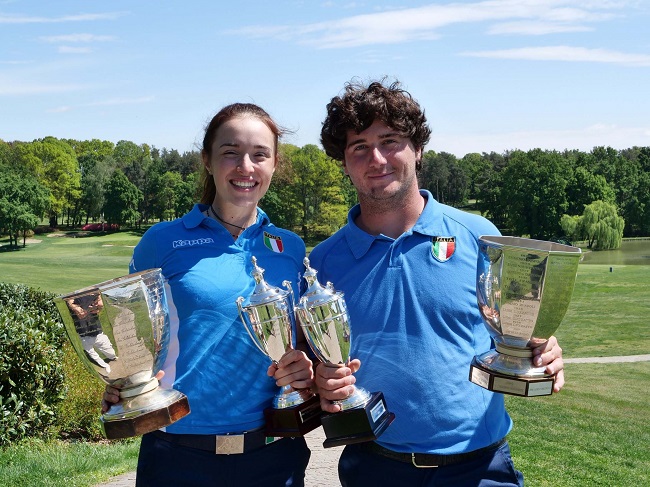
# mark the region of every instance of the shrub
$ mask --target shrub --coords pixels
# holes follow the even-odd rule
[[[26,286],[0,283],[0,445],[28,436],[48,436],[56,418],[56,408],[65,395],[64,376],[62,366],[62,346],[65,340],[64,329],[52,300],[53,295],[30,288]]]
[[[66,439],[76,439],[99,440],[104,439],[99,419],[101,406],[101,399],[105,385],[88,371],[68,341],[64,346],[63,355],[63,364],[67,393],[65,400],[59,404],[55,427],[60,437]]]

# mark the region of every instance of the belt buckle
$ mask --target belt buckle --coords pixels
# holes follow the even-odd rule
[[[420,465],[416,463],[416,456],[415,458],[416,453],[412,453],[411,456],[411,461],[413,465],[417,468],[437,468],[440,466],[438,465]]]
[[[215,454],[239,454],[244,453],[244,434],[240,434],[236,435],[216,435],[216,447]]]

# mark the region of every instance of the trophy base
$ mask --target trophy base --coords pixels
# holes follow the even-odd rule
[[[552,394],[555,380],[555,376],[534,376],[524,377],[497,372],[486,367],[478,361],[475,357],[470,367],[469,380],[475,384],[491,391],[512,395],[527,397],[543,396]]]
[[[100,417],[102,428],[107,439],[118,439],[136,436],[151,432],[171,424],[190,413],[189,401],[185,395],[173,389],[163,389],[157,388],[144,394],[130,398],[123,399],[120,403],[112,405],[109,411]]]
[[[296,437],[303,436],[321,425],[320,417],[322,412],[320,408],[320,402],[319,397],[315,395],[299,405],[286,408],[268,408],[264,410],[264,416],[266,421],[265,430],[266,436],[273,437]]]
[[[333,413],[326,413],[321,416],[321,420],[326,437],[322,447],[328,448],[338,446],[375,440],[382,434],[395,418],[395,414],[388,411],[382,392],[374,392],[367,403],[357,408]]]

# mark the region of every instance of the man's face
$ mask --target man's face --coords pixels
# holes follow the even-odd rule
[[[403,136],[383,122],[376,119],[372,125],[358,135],[353,129],[348,131],[345,152],[344,169],[358,192],[360,201],[366,200],[394,202],[409,196],[414,189],[417,193],[417,182],[415,170],[416,161],[421,158],[421,150],[415,148],[409,138]]]

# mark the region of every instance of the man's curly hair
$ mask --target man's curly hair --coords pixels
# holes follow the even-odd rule
[[[321,130],[321,142],[327,155],[336,160],[343,161],[347,138],[347,130],[353,130],[358,134],[370,127],[375,120],[379,120],[406,137],[410,139],[416,149],[423,149],[429,140],[431,131],[427,124],[424,112],[419,105],[406,90],[402,89],[398,80],[387,86],[384,85],[385,80],[371,82],[368,86],[359,82],[351,81],[345,84],[345,95],[334,97],[327,106],[327,115]]]

